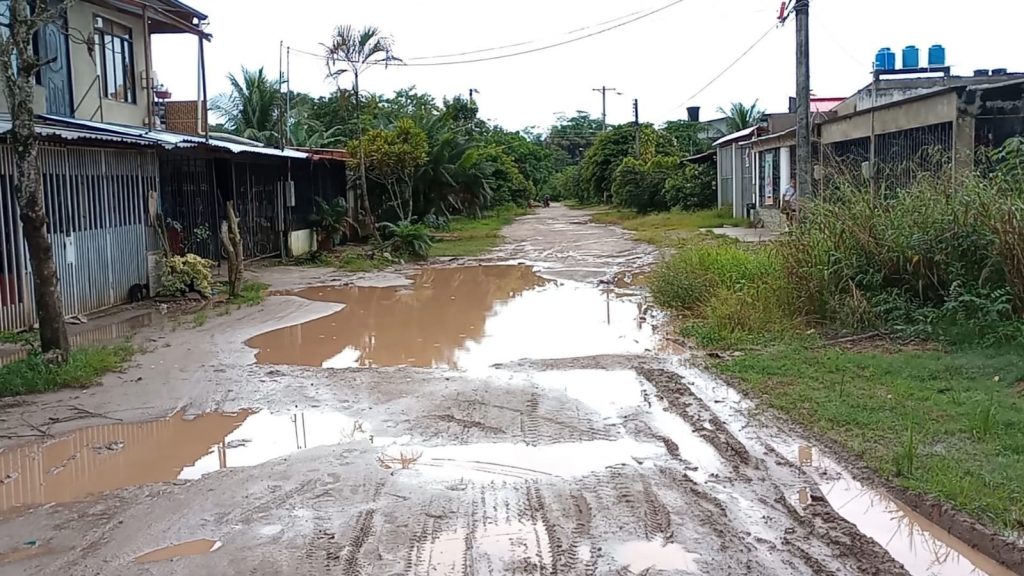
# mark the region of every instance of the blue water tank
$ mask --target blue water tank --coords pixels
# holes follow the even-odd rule
[[[902,52],[902,67],[905,69],[919,68],[919,50],[916,46],[910,45],[904,48]]]
[[[944,67],[946,60],[945,47],[939,44],[935,44],[930,47],[928,51],[928,67]]]
[[[887,54],[887,49],[881,48],[876,54],[874,65],[874,70],[886,70]]]
[[[885,47],[880,49],[876,54],[874,65],[875,70],[891,70],[895,69],[895,53],[889,48]]]

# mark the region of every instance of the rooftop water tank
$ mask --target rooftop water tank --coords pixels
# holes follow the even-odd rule
[[[972,73],[976,77],[982,77],[989,76],[991,72],[987,69],[977,69]]]
[[[902,68],[907,69],[919,68],[919,50],[916,46],[910,45],[904,48],[902,52]]]
[[[874,66],[875,70],[891,70],[895,69],[895,54],[889,47],[883,47],[876,54]]]
[[[944,45],[934,44],[928,50],[928,67],[944,67],[946,58]]]
[[[991,70],[991,75],[994,76],[1000,76],[1007,75],[1009,72],[1007,68],[995,68]]]

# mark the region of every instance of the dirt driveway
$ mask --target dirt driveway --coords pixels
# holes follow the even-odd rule
[[[588,223],[586,214],[556,206],[520,220],[507,230],[508,243],[488,258],[402,274],[347,275],[325,271],[277,268],[261,273],[277,289],[296,290],[193,329],[157,328],[139,336],[148,349],[133,368],[90,390],[57,393],[7,403],[0,413],[0,433],[8,437],[0,454],[0,574],[372,575],[773,574],[1009,574],[878,492],[860,485],[830,458],[777,424],[756,417],[751,405],[658,337],[659,316],[629,279],[656,255],[620,230]]]

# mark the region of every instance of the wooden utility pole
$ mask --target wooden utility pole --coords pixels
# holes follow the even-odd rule
[[[600,88],[591,89],[594,91],[601,93],[602,101],[602,131],[607,130],[607,93],[610,91],[617,95],[622,93],[617,92],[615,88],[611,88],[604,86]]]
[[[794,7],[796,19],[796,105],[797,121],[796,164],[797,198],[808,196],[813,192],[812,183],[812,153],[811,132],[810,99],[809,37],[808,16],[809,0],[796,0]]]

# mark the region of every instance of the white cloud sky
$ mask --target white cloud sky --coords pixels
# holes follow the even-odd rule
[[[734,101],[758,101],[770,111],[784,111],[794,90],[794,22],[771,32],[748,56],[691,102],[687,100],[770,27],[778,14],[778,0],[688,0],[661,13],[609,32],[562,47],[508,59],[457,66],[373,69],[362,78],[363,89],[384,93],[412,85],[439,98],[478,89],[481,116],[513,129],[533,125],[547,127],[557,114],[585,110],[600,115],[600,95],[591,90],[606,84],[624,94],[609,97],[609,123],[625,122],[631,118],[631,98],[640,99],[641,120],[659,122],[685,116],[685,105],[701,105],[704,120],[716,116],[715,109]],[[486,0],[377,0],[364,2],[323,0],[185,0],[208,15],[214,40],[206,46],[209,94],[227,91],[226,75],[243,67],[264,67],[272,78],[278,73],[278,44],[318,53],[336,24],[375,25],[394,38],[397,55],[405,59],[479,49],[531,40],[564,40],[568,31],[667,4],[669,0]],[[969,75],[976,68],[1004,68],[1024,72],[1024,51],[1019,49],[1024,2],[1017,0],[811,0],[812,89],[818,96],[846,96],[869,82],[873,54],[884,45],[898,51],[908,43],[921,47],[923,60],[930,44],[942,43],[955,73]],[[161,80],[181,99],[195,98],[197,79],[196,39],[182,36],[160,36],[154,44],[154,67]],[[321,60],[292,52],[291,77],[293,89],[318,95],[330,92]]]

